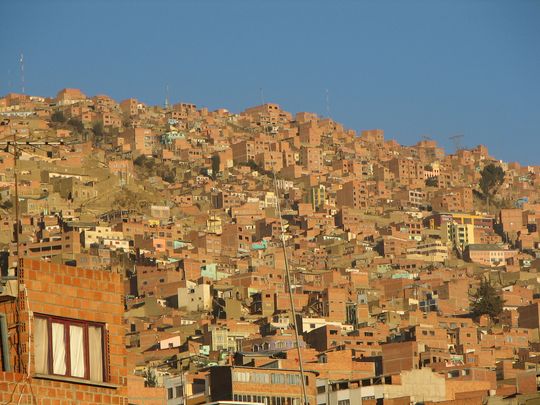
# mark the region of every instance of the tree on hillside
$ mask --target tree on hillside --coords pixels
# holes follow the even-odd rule
[[[171,168],[166,168],[162,170],[161,174],[161,178],[165,181],[172,184],[173,183],[176,181],[176,171]]]
[[[51,116],[51,121],[60,123],[64,123],[66,120],[64,113],[61,111],[55,111]]]
[[[0,196],[0,208],[7,209],[11,209],[13,206],[13,204],[10,199],[3,200]]]
[[[136,158],[135,158],[133,162],[137,166],[143,167],[145,164],[146,160],[146,156],[141,154]]]
[[[438,187],[438,177],[428,177],[425,182],[426,186],[431,187]]]
[[[212,176],[214,179],[216,178],[218,173],[219,173],[221,160],[220,161],[220,156],[217,154],[216,154],[211,157],[212,169]]]
[[[80,119],[74,118],[70,118],[67,122],[67,124],[73,127],[77,133],[82,134],[84,130],[84,125]]]
[[[504,303],[503,299],[498,295],[496,289],[492,286],[490,282],[486,280],[482,280],[478,289],[472,298],[471,311],[474,316],[488,315],[492,320],[498,318],[502,312]]]
[[[100,145],[104,140],[105,133],[103,125],[103,123],[98,121],[99,122],[95,122],[92,128],[92,131],[94,135],[94,140],[96,145]]]
[[[134,161],[134,165],[139,168],[139,172],[144,178],[151,177],[156,175],[156,163],[154,157],[148,157],[144,155],[139,155]]]
[[[499,188],[504,182],[504,170],[499,166],[492,163],[485,166],[481,172],[481,178],[479,184],[483,196],[487,203],[488,210],[489,212],[489,208],[490,200],[497,192]]]

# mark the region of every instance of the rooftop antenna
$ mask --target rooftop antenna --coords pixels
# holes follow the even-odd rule
[[[25,86],[24,67],[24,57],[23,53],[21,53],[19,63],[20,61],[20,70],[22,94],[25,94]]]
[[[166,88],[165,105],[165,109],[168,110],[170,105],[169,102],[169,86],[167,83]]]
[[[448,138],[451,139],[453,141],[456,153],[461,150],[463,149],[462,143],[461,140],[463,139],[464,135],[462,134],[457,134],[450,137]]]

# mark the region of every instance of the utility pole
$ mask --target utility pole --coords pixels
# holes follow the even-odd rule
[[[12,129],[12,141],[0,141],[0,146],[5,146],[5,151],[9,153],[9,147],[12,146],[14,159],[13,167],[14,175],[15,207],[15,232],[14,236],[16,247],[17,262],[15,275],[17,282],[16,311],[16,320],[17,336],[20,336],[21,330],[21,319],[20,310],[25,307],[21,300],[24,300],[24,293],[21,293],[21,286],[24,281],[21,271],[22,258],[20,244],[20,233],[21,229],[20,222],[20,210],[18,184],[18,162],[19,146],[44,146],[63,145],[64,141],[27,141],[21,142],[17,140],[17,134],[15,129]],[[17,356],[20,370],[24,370],[22,360],[21,343],[19,339],[16,343]],[[9,125],[10,119],[2,121],[2,125]],[[21,53],[21,72],[23,72],[23,57]],[[29,362],[26,367],[29,368]]]
[[[291,310],[293,319],[294,333],[299,365],[299,372],[301,380],[301,384],[303,397],[303,405],[309,405],[306,384],[306,380],[303,365],[303,360],[302,351],[300,347],[300,342],[298,328],[298,324],[296,318],[296,313],[293,295],[291,273],[289,267],[285,236],[285,228],[281,211],[277,181],[275,171],[273,171],[273,176],[274,188],[276,196],[276,210],[280,220],[280,234],[285,266],[286,282],[287,284]]]
[[[18,152],[16,135],[16,131],[13,129],[13,135],[14,157],[14,167],[13,165],[14,173],[14,179],[15,201],[15,238],[17,258],[17,263],[19,263],[21,258],[20,251],[20,237],[19,239],[20,231],[20,213],[19,206],[18,183],[17,165],[18,157]],[[19,270],[19,264],[17,264],[17,274]]]
[[[20,211],[18,185],[18,162],[19,146],[50,146],[63,145],[64,141],[25,141],[23,142],[17,141],[16,131],[14,129],[13,132],[12,141],[0,141],[0,146],[5,146],[6,153],[10,146],[13,146],[13,150],[14,162],[13,166],[14,174],[15,207],[15,232],[14,237],[16,246],[17,262],[18,260],[17,269],[17,273],[18,273],[21,256],[20,247]]]

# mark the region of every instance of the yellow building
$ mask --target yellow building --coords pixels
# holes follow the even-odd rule
[[[448,241],[451,242],[454,247],[462,251],[467,245],[475,243],[474,232],[474,224],[460,224],[455,222],[451,222],[447,224],[447,229]]]
[[[325,186],[323,185],[318,185],[320,186],[312,187],[309,195],[310,201],[314,210],[317,210],[317,208],[324,206],[326,198],[326,193]]]
[[[207,220],[206,224],[206,228],[207,232],[220,235],[222,234],[222,221],[220,217],[215,215],[211,215]]]

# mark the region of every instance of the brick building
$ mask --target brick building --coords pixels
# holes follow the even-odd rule
[[[21,259],[18,278],[21,291],[18,298],[19,311],[14,313],[15,305],[4,305],[8,319],[12,322],[20,322],[19,328],[13,323],[7,327],[15,331],[10,340],[11,348],[10,368],[3,357],[0,390],[0,398],[9,402],[47,404],[64,401],[68,403],[87,404],[105,403],[116,404],[124,403],[127,399],[127,367],[124,343],[124,329],[122,324],[123,306],[122,298],[123,286],[120,275],[114,273],[84,269],[28,259]]]

